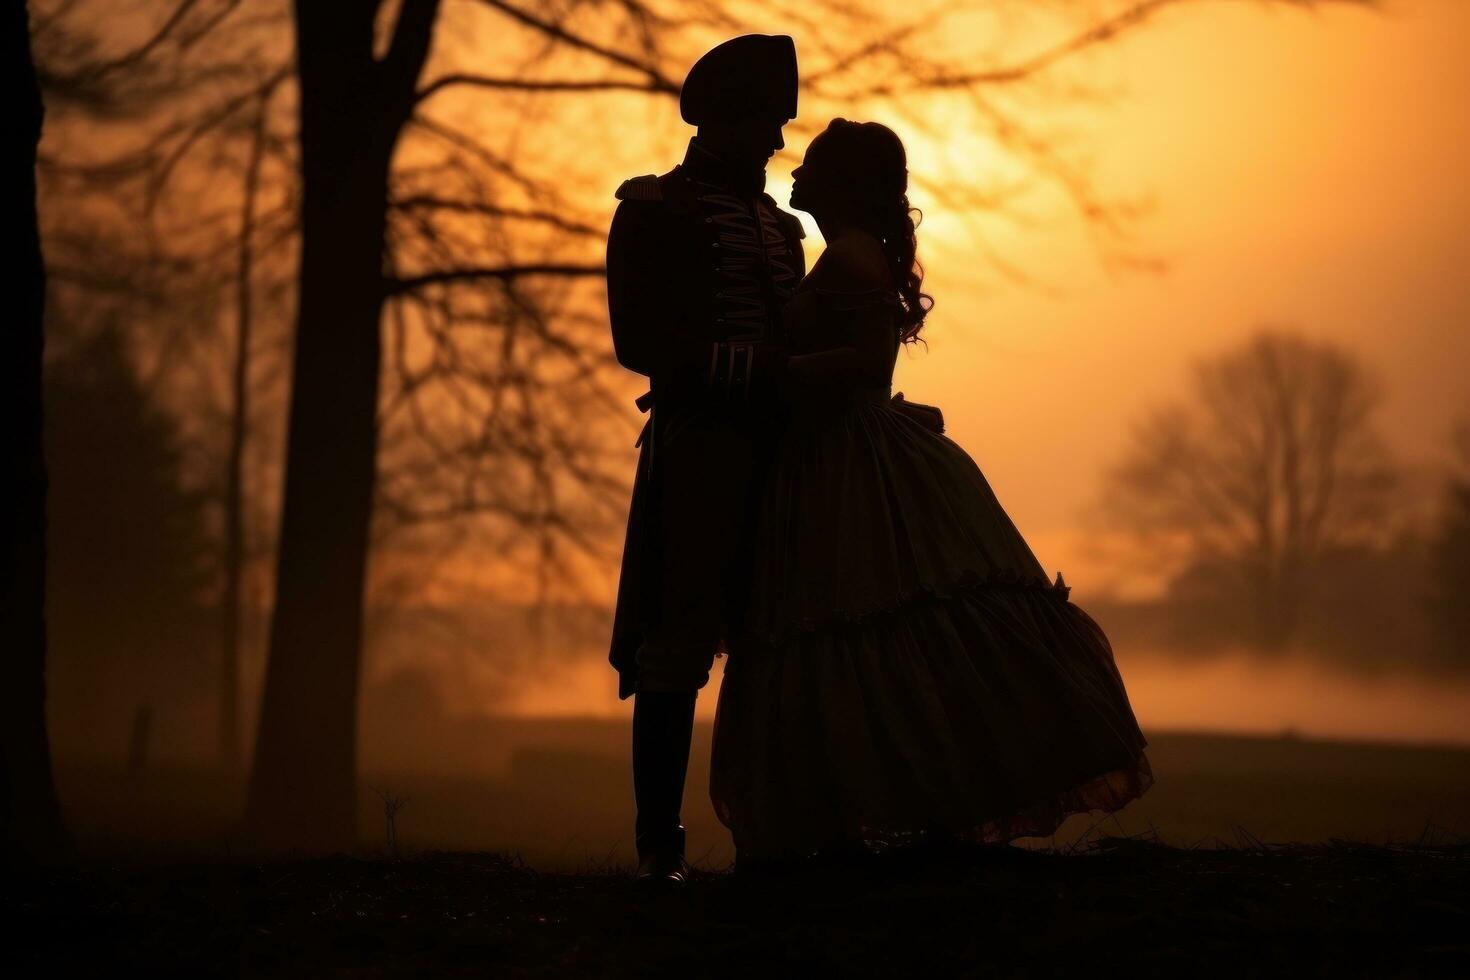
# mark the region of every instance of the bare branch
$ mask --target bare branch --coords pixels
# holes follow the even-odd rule
[[[541,93],[587,93],[629,91],[663,95],[667,93],[650,81],[607,79],[561,79],[541,80],[505,77],[497,77],[460,73],[442,76],[425,86],[416,97],[420,102],[447,88],[458,86],[496,90]]]
[[[407,117],[415,101],[414,91],[434,36],[434,24],[438,14],[440,0],[403,0],[388,49],[378,65],[379,83],[383,93],[393,110],[391,114],[396,127]]]
[[[596,264],[545,263],[449,269],[388,280],[386,284],[388,295],[395,295],[420,289],[428,285],[489,280],[505,281],[533,277],[586,278],[603,278],[606,273],[606,265]]]
[[[513,20],[572,48],[592,54],[614,65],[631,70],[645,77],[652,88],[670,95],[678,95],[681,85],[673,80],[657,65],[615,50],[576,33],[560,25],[503,0],[478,0],[483,4],[496,10]]]
[[[191,10],[198,4],[199,0],[181,0],[156,32],[134,49],[114,59],[89,66],[81,73],[67,80],[74,82],[85,81],[90,83],[95,82],[117,72],[131,67],[146,59],[149,55],[168,39],[183,22]],[[239,0],[231,0],[225,10],[233,8]]]
[[[606,233],[605,229],[571,219],[553,210],[537,210],[503,207],[484,200],[457,200],[422,194],[396,197],[390,201],[389,207],[396,210],[406,210],[424,209],[468,213],[512,221],[524,221],[549,225],[559,230],[582,237],[601,239]]]

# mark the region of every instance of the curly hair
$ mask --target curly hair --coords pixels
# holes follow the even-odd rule
[[[904,343],[915,343],[933,303],[933,297],[922,291],[924,271],[917,258],[916,216],[923,217],[907,198],[908,173],[904,145],[893,130],[877,122],[857,122],[835,117],[823,133],[823,150],[832,152],[843,175],[853,211],[862,227],[880,241],[905,308],[899,336]]]

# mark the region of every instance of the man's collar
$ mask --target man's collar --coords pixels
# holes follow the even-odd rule
[[[763,167],[739,167],[733,166],[700,142],[696,135],[690,139],[681,167],[692,179],[710,184],[745,195],[757,194],[765,188],[765,171]]]

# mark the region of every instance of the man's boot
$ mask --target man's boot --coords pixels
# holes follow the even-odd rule
[[[635,832],[639,863],[636,880],[651,886],[683,884],[689,872],[684,860],[685,834],[680,815],[691,741],[696,693],[641,692],[635,695],[633,726],[633,771],[637,814]]]

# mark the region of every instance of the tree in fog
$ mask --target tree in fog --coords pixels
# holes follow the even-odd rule
[[[1446,482],[1443,514],[1438,531],[1432,543],[1430,564],[1431,588],[1430,606],[1442,647],[1449,660],[1459,666],[1470,666],[1470,604],[1464,596],[1470,587],[1470,419],[1463,419],[1455,427],[1453,442],[1455,456],[1452,470]]]
[[[1140,553],[1183,569],[1176,579],[1224,598],[1238,597],[1251,615],[1252,639],[1270,648],[1290,640],[1319,562],[1335,548],[1374,541],[1385,532],[1394,472],[1374,425],[1378,391],[1356,356],[1338,346],[1287,332],[1265,330],[1237,348],[1197,363],[1192,370],[1189,400],[1156,407],[1134,427],[1130,447],[1106,477],[1106,508],[1137,537]]]
[[[52,206],[42,209],[43,234],[52,261],[53,325],[75,345],[106,333],[149,386],[153,410],[171,412],[177,424],[169,434],[183,464],[169,476],[208,496],[216,552],[208,563],[218,610],[217,721],[220,758],[229,771],[239,760],[239,685],[244,583],[251,564],[259,564],[259,530],[246,525],[247,512],[258,524],[262,503],[248,478],[246,459],[268,449],[260,437],[261,419],[276,410],[249,397],[284,357],[285,330],[272,328],[282,306],[282,270],[290,265],[282,229],[291,201],[266,190],[282,170],[281,137],[265,125],[282,88],[283,69],[268,74],[258,41],[265,31],[284,34],[285,21],[253,12],[252,38],[219,29],[238,3],[190,0],[158,7],[159,20],[115,43],[99,6],[67,0],[44,3],[32,29],[42,84],[53,113],[47,152],[42,161],[43,187]],[[189,643],[164,643],[159,649],[185,658],[173,673],[194,683],[207,655],[194,631],[199,595],[191,592],[173,597],[188,622]],[[187,204],[178,208],[169,194],[174,184],[191,187]],[[208,160],[206,168],[191,168],[191,152]],[[228,201],[228,188],[238,188],[238,204]]]
[[[235,333],[229,383],[228,438],[224,464],[222,587],[219,629],[221,646],[219,735],[221,760],[226,772],[237,772],[241,761],[239,716],[242,633],[241,624],[247,561],[246,522],[247,441],[251,426],[256,307],[257,221],[265,155],[269,139],[269,107],[274,91],[273,86],[260,93],[251,122],[251,136],[242,174],[239,228],[236,236],[234,297]]]
[[[43,448],[42,372],[45,277],[37,213],[36,162],[43,117],[41,93],[30,49],[27,4],[7,3],[0,28],[6,100],[3,170],[0,175],[6,202],[3,238],[13,282],[0,350],[0,449],[7,463],[5,480],[11,501],[3,516],[3,567],[0,571],[0,746],[0,837],[7,854],[37,855],[57,850],[66,840],[54,786],[46,722],[45,668],[47,647],[45,612],[46,537],[46,472]]]
[[[271,328],[282,304],[281,269],[290,266],[281,225],[291,202],[263,190],[281,169],[280,137],[262,125],[282,87],[283,69],[261,76],[270,62],[258,41],[272,31],[284,36],[285,20],[253,7],[251,37],[220,28],[241,6],[234,0],[185,0],[132,11],[142,30],[116,30],[100,3],[43,1],[33,31],[43,88],[54,113],[41,170],[49,206],[42,211],[43,231],[52,265],[52,294],[63,309],[55,325],[78,344],[99,333],[119,334],[157,409],[171,413],[177,424],[170,434],[183,464],[173,478],[208,496],[214,544],[208,592],[218,598],[217,723],[220,758],[229,771],[239,759],[239,685],[244,579],[261,552],[259,529],[246,526],[247,512],[258,524],[262,503],[247,477],[247,452],[259,463],[261,418],[276,411],[248,397],[282,358],[286,331]],[[173,666],[193,684],[215,648],[203,649],[195,632],[196,592],[174,597],[189,620],[189,642],[162,645],[185,660]],[[182,208],[170,199],[174,184],[191,188]],[[208,160],[206,168],[191,167],[194,154]],[[238,188],[238,203],[229,201],[227,188]],[[267,156],[276,168],[264,174]]]
[[[53,704],[66,713],[53,724],[59,744],[93,757],[109,755],[123,743],[131,717],[141,707],[166,716],[210,693],[211,635],[206,628],[212,551],[205,493],[185,487],[176,420],[159,405],[140,377],[120,329],[80,330],[81,317],[56,303],[47,327],[57,352],[48,360],[46,386],[46,446],[50,472],[48,608],[50,615]]]

